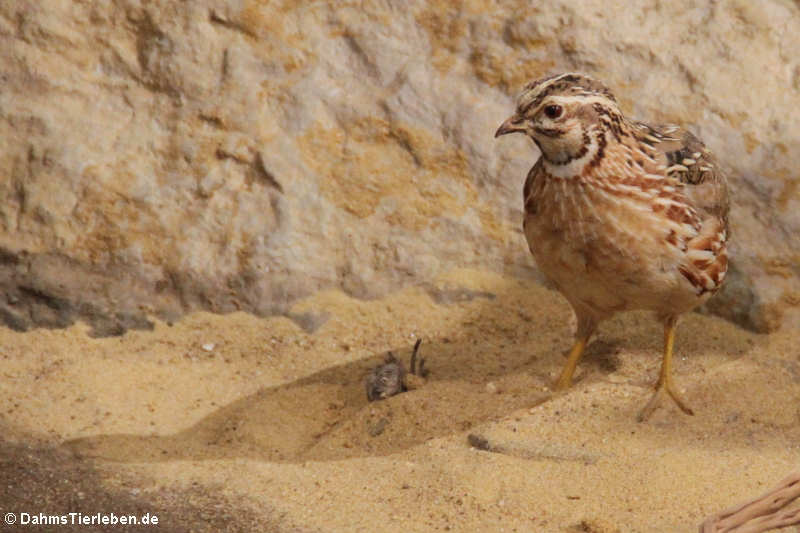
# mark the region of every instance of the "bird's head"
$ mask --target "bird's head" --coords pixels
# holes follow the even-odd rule
[[[599,121],[601,115],[621,118],[616,99],[608,88],[600,82],[585,75],[576,73],[566,73],[539,79],[526,85],[518,100],[516,112],[504,122],[495,133],[495,137],[516,132],[524,133],[532,139],[540,149],[545,160],[553,164],[565,164],[586,154],[591,142],[591,130]]]

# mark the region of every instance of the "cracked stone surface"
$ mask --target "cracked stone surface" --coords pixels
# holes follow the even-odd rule
[[[428,2],[336,3],[259,2],[243,0],[151,3],[131,0],[98,3],[19,0],[0,5],[0,320],[11,327],[65,326],[81,318],[100,336],[150,326],[149,316],[172,319],[192,310],[286,313],[292,301],[320,289],[339,288],[356,297],[377,297],[406,284],[423,284],[455,266],[488,269],[511,276],[538,277],[521,233],[521,184],[538,154],[524,138],[495,143],[491,134],[512,109],[515,92],[529,79],[556,71],[579,70],[599,77],[615,90],[625,112],[644,120],[685,123],[717,153],[730,172],[733,191],[734,266],[726,290],[709,304],[709,310],[760,332],[800,321],[800,58],[800,9],[795,1],[769,0],[756,6],[743,0],[698,7],[688,0],[666,3],[653,0],[630,6],[554,1],[545,8],[522,2]]]

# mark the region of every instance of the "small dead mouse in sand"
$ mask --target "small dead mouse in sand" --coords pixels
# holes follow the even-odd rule
[[[410,374],[405,368],[401,362],[389,351],[384,363],[374,368],[365,381],[367,396],[369,401],[384,399],[408,390],[417,388],[424,384],[425,378],[428,374],[428,370],[424,368],[425,359],[420,357],[417,368],[417,354],[422,340],[418,339],[414,346],[410,361]]]

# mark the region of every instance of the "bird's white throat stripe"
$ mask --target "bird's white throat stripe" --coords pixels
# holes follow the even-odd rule
[[[544,159],[543,164],[545,171],[552,177],[560,179],[579,179],[585,166],[589,163],[596,154],[598,149],[598,143],[594,136],[591,136],[591,141],[584,155],[565,164],[555,164]]]

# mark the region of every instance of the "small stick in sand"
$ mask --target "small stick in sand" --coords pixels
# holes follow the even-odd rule
[[[410,361],[410,370],[411,374],[420,376],[424,378],[428,375],[428,371],[424,367],[425,359],[421,357],[419,359],[419,366],[417,369],[417,356],[419,347],[423,339],[418,339],[415,344],[413,350]]]
[[[800,496],[800,472],[793,474],[781,481],[777,487],[755,499],[733,507],[709,517],[700,526],[699,533],[758,533],[790,526],[800,524],[800,508],[783,509]]]

